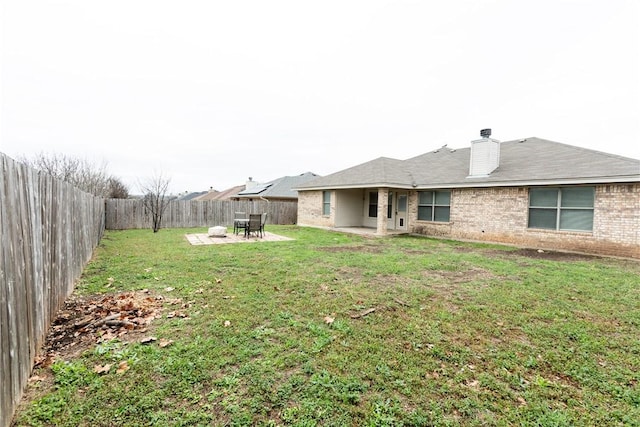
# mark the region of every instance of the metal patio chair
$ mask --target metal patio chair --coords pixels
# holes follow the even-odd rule
[[[261,221],[260,230],[262,234],[263,236],[265,231],[264,228],[266,223],[267,217],[267,213],[262,213],[261,216]]]
[[[234,234],[238,234],[240,229],[244,229],[246,233],[246,229],[248,221],[248,217],[246,213],[247,212],[235,212],[234,215]]]
[[[245,237],[249,238],[253,232],[257,237],[262,237],[263,235],[261,223],[261,219],[262,215],[260,214],[249,214],[249,220],[245,229]]]

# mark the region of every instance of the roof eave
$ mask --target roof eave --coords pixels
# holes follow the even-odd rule
[[[309,191],[330,190],[353,189],[380,188],[392,188],[421,190],[422,189],[447,188],[467,188],[490,187],[523,187],[553,185],[571,185],[602,184],[625,183],[640,183],[640,175],[629,175],[625,176],[600,177],[549,179],[523,180],[495,181],[487,181],[481,180],[464,182],[428,184],[409,185],[405,184],[381,183],[374,183],[347,185],[332,185],[297,188],[297,191]]]
[[[326,190],[349,189],[356,189],[379,188],[395,188],[410,189],[414,188],[413,186],[408,184],[394,183],[365,183],[363,184],[354,184],[330,185],[312,186],[314,187],[295,188],[295,190],[300,191],[311,191]]]
[[[640,183],[640,175],[630,175],[628,176],[600,177],[549,179],[523,180],[495,181],[493,182],[482,181],[459,183],[445,183],[430,185],[418,185],[416,189],[449,188],[467,188],[490,187],[522,187],[537,186],[560,185],[576,185],[599,184],[628,183]]]

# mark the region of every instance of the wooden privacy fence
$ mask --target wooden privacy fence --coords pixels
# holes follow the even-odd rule
[[[0,427],[8,427],[29,377],[34,360],[44,341],[48,328],[67,297],[72,293],[74,285],[99,242],[105,229],[151,228],[152,219],[141,200],[103,199],[88,194],[50,176],[36,171],[0,153]],[[207,227],[218,225],[232,226],[235,212],[268,213],[267,224],[295,224],[297,220],[297,201],[240,200],[236,201],[171,201],[164,212],[161,228]]]
[[[8,426],[28,379],[37,353],[42,346],[48,328],[67,297],[71,294],[75,282],[89,260],[103,233],[104,227],[104,206],[103,199],[92,196],[52,177],[29,168],[0,153],[0,427]]]
[[[297,220],[297,201],[275,201],[269,202],[262,200],[238,200],[240,201],[227,200],[223,201],[170,201],[164,213],[162,219],[161,228],[209,227],[218,225],[229,226],[233,225],[234,212],[257,213],[268,212],[267,224],[295,224]],[[144,207],[142,200],[122,199],[107,199],[106,204],[106,229],[115,230],[152,228],[152,220],[150,212]]]

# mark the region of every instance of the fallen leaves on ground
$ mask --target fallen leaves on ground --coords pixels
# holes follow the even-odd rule
[[[178,318],[187,319],[188,317],[189,316],[185,313],[181,311],[173,311],[168,313],[167,314],[166,318]]]
[[[126,360],[120,362],[116,371],[117,374],[122,374],[128,370],[130,369],[130,368],[127,361]]]
[[[112,366],[112,364],[107,364],[103,365],[95,365],[93,371],[98,374],[105,374],[109,372]]]
[[[54,321],[47,336],[43,351],[36,361],[35,366],[48,366],[58,357],[64,354],[82,350],[89,346],[114,339],[136,330],[144,331],[154,319],[160,317],[163,301],[163,297],[155,297],[147,291],[129,292],[88,297],[72,297],[67,300]]]
[[[174,341],[169,339],[161,339],[158,344],[160,348],[164,348],[169,346],[173,344]]]
[[[478,380],[471,380],[467,382],[466,385],[467,386],[471,388],[478,388],[479,384],[480,384]]]
[[[149,344],[153,342],[157,341],[157,338],[153,336],[149,336],[141,339],[140,342],[142,344]]]
[[[370,308],[356,314],[352,314],[350,317],[353,319],[356,319],[361,318],[370,314],[376,311],[376,308]]]

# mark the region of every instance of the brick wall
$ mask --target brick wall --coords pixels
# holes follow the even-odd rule
[[[378,191],[378,200],[376,224],[376,234],[384,235],[386,232],[388,224],[387,212],[389,203],[388,202],[389,190],[386,188],[380,188]]]
[[[452,191],[451,204],[450,223],[437,223],[417,220],[417,192],[411,192],[409,199],[409,217],[412,232],[433,236],[496,242],[550,249],[555,249],[640,258],[640,184],[596,186],[596,194],[594,210],[594,231],[591,233],[528,229],[528,189],[521,188],[456,189]]]
[[[328,216],[323,215],[323,191],[299,191],[298,196],[298,225],[309,226],[332,227],[334,223],[335,192],[332,192],[331,197],[331,204],[330,215]]]
[[[604,185],[596,187],[595,211],[594,220],[594,236],[599,239],[606,239],[625,244],[638,244],[640,240],[640,184],[631,184],[627,185]]]

